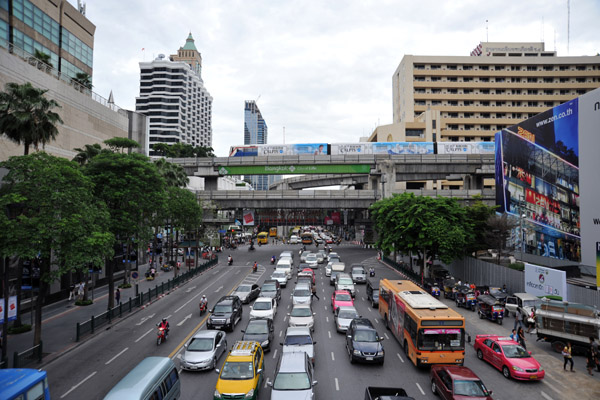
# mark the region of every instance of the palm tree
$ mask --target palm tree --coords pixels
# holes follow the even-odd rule
[[[59,132],[55,124],[62,123],[61,117],[50,109],[60,106],[56,101],[45,97],[46,90],[33,87],[29,82],[22,84],[12,82],[6,84],[6,92],[0,92],[0,132],[16,143],[24,145],[24,155],[28,155],[31,144],[37,150],[40,144],[43,146],[56,138]]]
[[[91,90],[93,86],[91,80],[91,76],[88,74],[84,72],[79,72],[81,73],[76,73],[76,76],[72,78],[72,82],[73,81],[86,88],[90,90]]]
[[[50,62],[51,58],[52,57],[48,54],[38,50],[35,50],[34,57],[36,59],[44,64],[48,67],[53,67],[52,63]]]
[[[79,153],[71,160],[76,162],[80,165],[83,166],[102,151],[100,144],[96,143],[91,145],[89,144],[85,144],[84,149],[78,148],[73,149]]]
[[[176,164],[171,163],[167,161],[163,158],[154,161],[160,175],[165,179],[167,186],[181,187],[185,187],[188,183],[189,179],[183,167]]]

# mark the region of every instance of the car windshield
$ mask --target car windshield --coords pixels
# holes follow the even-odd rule
[[[227,313],[232,312],[232,307],[231,305],[223,304],[217,304],[214,309],[214,313]]]
[[[268,328],[266,323],[250,323],[247,327],[245,333],[248,334],[267,334],[268,332]]]
[[[354,341],[359,342],[374,342],[378,341],[377,333],[375,331],[369,330],[357,330],[354,335]]]
[[[211,338],[193,338],[190,342],[187,348],[187,351],[208,351],[212,350],[213,346],[213,339]]]
[[[239,292],[247,292],[251,291],[251,287],[249,286],[239,286],[236,291]]]
[[[263,292],[271,292],[276,291],[276,286],[273,284],[268,285],[264,284],[261,290]]]
[[[343,285],[352,285],[353,283],[352,279],[346,278],[340,278],[338,282],[338,284]]]
[[[317,257],[318,256],[314,254],[310,254],[305,258],[308,260],[315,260]]]
[[[306,307],[297,307],[293,308],[291,313],[290,315],[294,317],[310,317],[312,314],[311,309],[310,309]]]
[[[288,335],[290,336],[286,336],[285,340],[284,345],[308,345],[312,344],[312,340],[310,336],[308,335]]]
[[[255,310],[271,310],[272,308],[272,303],[269,301],[258,301],[254,303],[253,308]]]
[[[501,346],[505,355],[505,357],[510,358],[529,358],[531,357],[527,351],[521,346],[517,345],[505,345]]]
[[[306,289],[296,289],[293,294],[294,296],[299,297],[306,297],[311,295],[311,294],[310,290]]]
[[[541,300],[537,299],[535,300],[524,300],[523,302],[523,306],[526,307],[534,307],[539,308],[541,305]]]
[[[359,317],[357,313],[355,311],[351,310],[340,310],[338,316],[338,318],[343,319],[352,319],[357,318]]]
[[[361,268],[354,268],[352,271],[352,273],[357,274],[363,274],[366,272]]]
[[[281,278],[285,277],[285,273],[283,272],[276,272],[271,275],[274,278]]]
[[[454,395],[466,396],[473,397],[484,397],[488,395],[488,391],[487,390],[481,381],[461,380],[454,380]]]
[[[230,380],[238,380],[253,379],[253,366],[252,362],[226,362],[221,372],[220,378]]]
[[[351,296],[350,294],[342,293],[340,294],[336,294],[335,299],[337,301],[349,301],[351,300]]]
[[[464,330],[461,328],[454,328],[450,329],[446,328],[428,328],[426,329],[420,329],[418,335],[418,348],[421,350],[435,351],[454,350],[464,350]]]
[[[297,373],[280,373],[277,375],[273,384],[273,389],[278,390],[306,390],[310,389],[311,385],[307,373],[303,372],[299,372]]]

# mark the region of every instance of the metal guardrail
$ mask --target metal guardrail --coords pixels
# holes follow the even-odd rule
[[[22,352],[14,352],[13,361],[13,368],[22,368],[32,363],[37,362],[41,362],[42,358],[43,342],[40,340],[40,344]]]
[[[167,281],[148,289],[146,292],[141,292],[136,296],[132,298],[130,297],[128,301],[120,304],[100,314],[91,316],[89,320],[76,323],[76,342],[80,341],[83,336],[89,334],[94,334],[96,330],[111,323],[113,319],[122,317],[124,313],[130,313],[135,309],[156,299],[159,295],[169,291],[175,287],[193,278],[193,277],[218,263],[218,257],[204,263]]]

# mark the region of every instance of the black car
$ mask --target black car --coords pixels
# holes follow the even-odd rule
[[[281,299],[281,290],[279,282],[280,281],[267,279],[263,284],[260,289],[259,297],[275,298],[278,304]]]
[[[264,351],[269,351],[274,338],[274,328],[273,321],[268,318],[254,318],[249,321],[246,327],[242,332],[244,333],[242,340],[247,341],[254,341],[259,342]]]
[[[384,361],[384,350],[381,341],[383,338],[379,336],[369,319],[365,318],[354,318],[351,322],[346,333],[346,347],[348,352],[350,363],[357,361],[369,363],[378,363],[383,365]]]
[[[232,331],[237,323],[242,319],[242,303],[238,296],[222,296],[210,312],[211,314],[206,323],[207,329],[226,329]]]
[[[367,284],[366,288],[367,300],[371,302],[371,306],[374,308],[379,306],[379,279],[378,279],[371,278],[367,279]]]

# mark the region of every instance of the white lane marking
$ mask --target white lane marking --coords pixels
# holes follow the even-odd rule
[[[265,381],[264,388],[268,388],[267,387],[269,383],[269,380],[268,377]]]
[[[221,271],[217,270],[213,272],[213,275],[215,275]]]
[[[548,400],[553,400],[552,397],[551,397],[548,395],[543,391],[541,391],[541,393],[542,397],[543,397]]]
[[[219,288],[215,290],[215,294],[216,293],[220,292],[223,288],[223,286],[220,286]]]
[[[157,314],[155,313],[145,317],[143,317],[141,318],[139,323],[136,323],[137,326],[139,326],[145,322],[145,321],[149,320],[155,316]]]
[[[421,395],[425,395],[425,393],[419,384],[420,383],[416,383],[415,381],[417,388],[418,386],[419,391],[423,394]]]
[[[135,343],[139,342],[139,341],[155,329],[152,328],[149,330],[141,336],[136,340],[135,339]]]
[[[384,335],[387,340],[389,340],[389,338],[387,334],[387,333],[384,332]]]
[[[186,293],[189,293],[197,287],[195,286],[193,286],[189,288],[186,290]]]
[[[331,333],[332,332],[328,331],[328,336],[330,340],[331,338]]]
[[[168,316],[164,318],[167,319],[171,318],[172,315],[168,315]]]
[[[282,335],[283,331],[280,331],[279,336],[280,338]]]
[[[191,313],[186,316],[185,316],[183,320],[176,325],[179,326],[183,325],[186,321],[187,320],[191,318],[192,316],[192,314]]]
[[[365,298],[363,297],[361,297],[364,302],[365,300]]]
[[[339,385],[338,378],[335,378],[335,381],[336,391],[339,391]]]
[[[323,294],[325,291],[324,287],[322,290]]]
[[[284,317],[284,321],[288,320],[287,319],[287,315],[285,316]]]
[[[327,315],[326,318],[326,322],[330,321],[329,320]]]
[[[290,304],[288,304],[287,307],[288,310],[290,308]]]
[[[327,310],[327,306],[324,306],[324,309]]]
[[[278,349],[275,349],[273,355],[273,359],[275,359],[277,354]]]
[[[198,293],[185,303],[181,306],[175,310],[175,314],[176,313],[186,306],[195,299],[202,294],[200,293]]]
[[[334,353],[332,351],[331,354],[332,361],[335,361]]]
[[[371,312],[372,311],[370,307],[367,307],[369,312]]]
[[[107,365],[109,364],[122,354],[129,349],[128,348],[127,346],[126,348],[122,350],[122,351],[117,354],[112,358],[105,363],[105,365]]]
[[[238,269],[239,270],[236,270],[235,274],[238,274],[242,271]]]
[[[376,323],[379,323],[379,320],[376,318],[374,319]]]
[[[551,389],[553,390],[559,394],[563,395],[563,392],[555,387],[555,386],[546,381],[541,381]]]
[[[85,382],[92,377],[98,372],[96,371],[95,371],[92,373],[77,384],[78,385],[73,386],[70,390],[63,394],[60,398],[63,398],[70,394],[70,393]]]
[[[404,363],[404,361],[400,354],[398,352],[397,355],[401,362]]]

